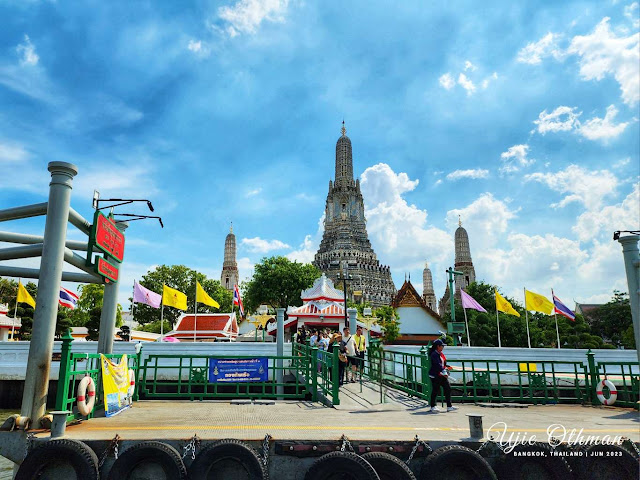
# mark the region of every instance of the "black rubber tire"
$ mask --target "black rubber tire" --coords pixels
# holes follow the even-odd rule
[[[336,451],[324,455],[314,462],[305,475],[305,480],[380,480],[380,478],[371,464],[363,458],[353,453]]]
[[[573,478],[572,470],[566,460],[561,456],[551,456],[552,449],[549,444],[541,443],[531,445],[519,445],[503,458],[498,469],[498,478],[501,480],[565,480],[569,478]],[[518,454],[526,454],[528,453],[540,454],[537,456],[515,456]]]
[[[180,455],[173,447],[164,443],[157,441],[142,441],[127,449],[122,453],[114,463],[108,475],[108,480],[128,480],[141,464],[152,464],[163,471],[165,479],[154,477],[154,479],[161,480],[187,480],[187,471]]]
[[[15,478],[17,480],[31,480],[39,477],[50,467],[66,463],[72,467],[76,474],[78,480],[99,480],[98,460],[96,454],[85,444],[79,441],[68,439],[53,439],[31,450],[20,466]]]
[[[262,480],[268,478],[265,467],[255,451],[248,445],[241,441],[233,439],[225,439],[213,443],[203,448],[198,454],[189,468],[189,480],[224,480],[228,478],[248,480]]]
[[[437,449],[427,457],[421,471],[420,480],[427,480],[436,477],[445,478],[452,480],[497,480],[496,475],[487,461],[478,453],[466,447],[459,445],[448,445]]]
[[[416,480],[415,476],[409,467],[405,463],[396,457],[386,452],[369,452],[362,455],[362,458],[368,461],[373,467],[380,478],[380,480]]]
[[[640,466],[638,457],[630,452],[626,449],[615,445],[593,445],[586,449],[586,460],[588,476],[582,477],[593,480],[636,480],[639,478]],[[602,453],[602,456],[597,455]]]

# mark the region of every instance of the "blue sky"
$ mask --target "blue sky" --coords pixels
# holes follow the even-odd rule
[[[73,2],[0,0],[0,208],[46,200],[49,160],[70,161],[79,167],[73,190],[72,207],[90,219],[92,190],[98,189],[103,197],[150,197],[165,223],[133,222],[128,230],[121,294],[124,305],[133,281],[156,264],[184,264],[219,279],[225,237],[233,220],[242,278],[263,256],[279,254],[310,262],[321,237],[321,219],[342,119],[353,144],[354,173],[361,178],[370,238],[379,259],[390,267],[398,289],[408,272],[419,289],[425,260],[432,268],[437,297],[444,293],[446,268],[453,264],[453,237],[459,214],[468,233],[477,276],[522,301],[522,286],[546,294],[552,286],[565,303],[607,301],[614,288],[627,291],[620,245],[611,241],[613,230],[639,228],[639,10],[637,1],[493,2],[401,2],[391,8],[387,2],[305,2],[293,0],[242,0],[218,2]],[[5,223],[2,229],[39,234],[45,226],[42,218]],[[11,263],[34,267],[37,259]],[[83,238],[72,226],[69,238]]]

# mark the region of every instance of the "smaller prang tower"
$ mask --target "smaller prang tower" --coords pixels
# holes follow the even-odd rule
[[[238,284],[239,276],[236,258],[236,238],[233,232],[233,227],[231,223],[230,231],[226,237],[224,251],[224,259],[220,281],[223,288],[230,291],[234,291],[234,286]]]
[[[438,310],[437,309],[437,301],[434,290],[433,285],[432,274],[427,262],[425,262],[425,267],[423,271],[423,293],[422,297],[427,306],[434,311]]]
[[[476,280],[476,275],[471,256],[470,249],[469,239],[467,231],[462,226],[461,220],[459,216],[459,226],[455,232],[455,258],[454,269],[463,273],[463,275],[455,275],[455,296],[456,300],[460,300],[460,290],[467,287]],[[447,283],[444,296],[439,300],[439,313],[442,315],[450,310],[450,305],[449,296],[450,294],[448,281]]]

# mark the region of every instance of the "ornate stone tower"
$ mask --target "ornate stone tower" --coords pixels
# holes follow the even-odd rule
[[[433,287],[432,274],[428,266],[428,263],[425,263],[425,267],[423,271],[423,293],[422,297],[424,301],[432,310],[437,311],[437,301]]]
[[[467,231],[462,226],[461,220],[459,217],[459,227],[456,229],[454,237],[455,241],[455,258],[454,269],[463,273],[463,275],[455,275],[455,296],[456,300],[460,300],[460,289],[463,289],[475,281],[476,277],[475,272],[471,257],[469,240]],[[439,313],[442,315],[450,310],[449,294],[450,295],[448,282],[447,284],[444,295],[439,302]]]
[[[233,227],[231,225],[229,234],[225,238],[224,259],[221,276],[221,283],[222,287],[230,291],[234,291],[234,285],[238,284],[239,277],[236,259],[236,239],[233,233]]]
[[[371,303],[374,307],[390,304],[396,292],[391,276],[389,267],[380,264],[368,238],[364,213],[364,203],[360,188],[359,180],[354,180],[353,173],[352,147],[343,122],[341,136],[336,143],[335,183],[330,180],[328,194],[325,207],[324,234],[313,263],[317,267],[338,285],[338,275],[345,267],[351,278],[348,287],[349,296],[354,299],[354,292],[362,292],[360,298]]]

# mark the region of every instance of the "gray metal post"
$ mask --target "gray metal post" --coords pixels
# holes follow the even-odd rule
[[[65,162],[49,162],[48,169],[51,173],[51,179],[43,249],[40,267],[39,285],[27,366],[21,410],[21,415],[31,417],[33,428],[40,428],[40,420],[45,413],[50,368],[56,324],[68,218],[73,177],[79,172],[76,166]]]
[[[284,394],[283,381],[284,377],[283,372],[283,360],[282,358],[284,354],[284,316],[285,308],[276,308],[277,330],[277,337],[276,339],[277,343],[276,348],[277,346],[276,372],[277,390],[277,394]]]
[[[357,309],[352,308],[348,308],[347,312],[349,316],[349,327],[351,334],[355,334],[357,325]]]
[[[638,360],[640,363],[640,252],[638,247],[638,243],[640,236],[636,235],[629,235],[617,239],[622,246],[628,287],[634,332],[634,336]]]
[[[118,300],[118,292],[119,282],[110,282],[104,286],[103,304],[101,313],[99,334],[98,343],[98,353],[111,354],[113,350],[113,344],[116,325],[116,319]],[[126,222],[116,224],[118,230],[124,234],[125,231],[128,226]]]

